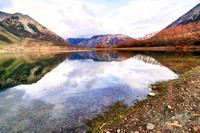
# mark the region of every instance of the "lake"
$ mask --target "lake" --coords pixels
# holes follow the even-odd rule
[[[0,53],[0,133],[15,132],[82,132],[87,129],[85,122],[88,119],[102,113],[104,108],[118,101],[122,101],[129,106],[134,105],[135,101],[138,100],[145,99],[150,91],[151,93],[151,84],[159,81],[163,81],[177,78],[181,74],[190,70],[195,67],[200,65],[200,52],[168,51],[152,52],[146,51],[76,51],[72,52],[62,52],[18,53]]]

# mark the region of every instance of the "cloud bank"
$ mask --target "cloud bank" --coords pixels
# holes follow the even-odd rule
[[[0,10],[10,13],[19,12],[27,14],[59,35],[65,38],[70,37],[90,36],[100,34],[126,34],[132,37],[139,37],[151,32],[158,31],[164,28],[172,22],[192,8],[199,3],[199,0],[194,0],[190,1],[186,0],[127,0],[118,0],[114,1],[112,0],[108,2],[104,0],[100,2],[89,0],[24,0],[11,0],[7,2],[0,2]]]

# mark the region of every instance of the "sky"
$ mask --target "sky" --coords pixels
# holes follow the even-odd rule
[[[131,37],[135,38],[144,36],[146,34],[162,30],[164,28],[198,4],[200,0],[0,0],[0,11],[11,13],[19,12],[23,14],[27,14],[37,21],[51,30],[64,38],[76,37],[90,37],[94,35],[109,34],[125,34]]]

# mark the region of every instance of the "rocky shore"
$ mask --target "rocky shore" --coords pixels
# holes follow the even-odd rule
[[[175,132],[185,132],[200,133],[200,66],[182,75],[177,79],[169,81],[156,83],[153,87],[155,96],[150,96],[145,100],[141,101],[137,101],[137,102],[133,107],[128,107],[122,103],[118,102],[106,109],[103,115],[99,115],[95,118],[91,119],[86,122],[89,127],[88,132],[101,132],[110,133],[108,132],[127,133],[154,132],[159,133],[170,132],[168,133]]]

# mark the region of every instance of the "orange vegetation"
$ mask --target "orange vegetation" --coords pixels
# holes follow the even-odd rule
[[[190,23],[186,25],[177,26],[164,29],[156,34],[157,35],[154,35],[155,33],[148,34],[143,37],[136,40],[137,39],[132,39],[125,41],[120,42],[117,44],[113,46],[109,45],[98,45],[95,47],[99,48],[112,47],[116,48],[129,47],[153,47],[162,46],[171,47],[171,46],[179,48],[186,48],[192,46],[200,46],[200,21],[198,22]],[[151,37],[152,36],[154,37]]]

